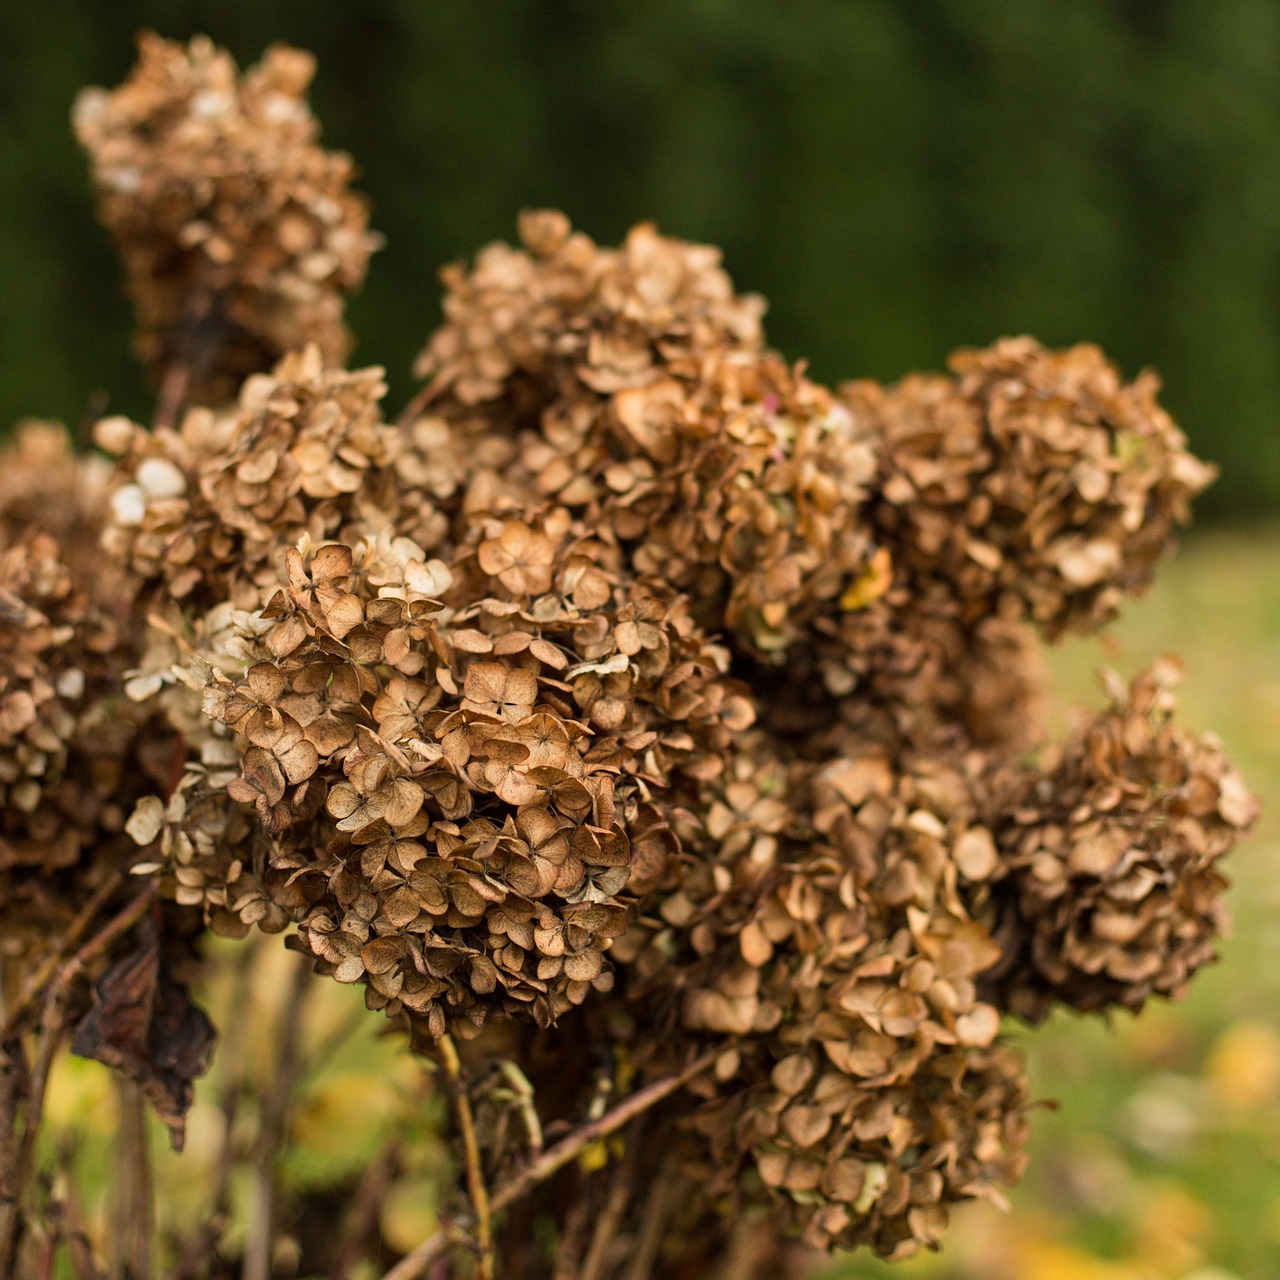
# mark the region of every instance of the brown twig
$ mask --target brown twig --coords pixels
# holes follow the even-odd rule
[[[540,1118],[537,1111],[533,1087],[524,1073],[515,1062],[504,1058],[499,1064],[499,1070],[510,1086],[525,1130],[531,1152],[536,1156],[541,1154],[544,1148],[544,1138]]]
[[[161,380],[153,422],[153,430],[171,429],[175,426],[178,416],[186,397],[191,378],[191,364],[184,358],[176,355],[167,367]]]
[[[118,1142],[118,1176],[116,1180],[116,1242],[113,1275],[121,1280],[151,1280],[151,1255],[154,1221],[153,1185],[143,1094],[136,1082],[117,1076],[116,1085],[120,1111]]]
[[[475,1217],[478,1254],[476,1273],[478,1280],[493,1280],[495,1272],[495,1258],[493,1246],[490,1199],[484,1175],[467,1086],[455,1045],[451,1037],[445,1034],[437,1044],[437,1054],[445,1077],[463,1148],[464,1163],[469,1196]]]
[[[327,1280],[345,1280],[366,1254],[368,1241],[377,1227],[379,1210],[390,1186],[400,1167],[402,1144],[398,1139],[392,1139],[366,1168],[355,1191],[343,1238],[334,1261],[327,1274]]]
[[[15,1261],[22,1215],[24,1191],[34,1157],[49,1073],[67,1028],[64,1006],[75,981],[93,961],[105,952],[147,912],[156,896],[156,886],[151,882],[115,915],[61,967],[46,987],[36,1057],[26,1084],[26,1096],[23,1111],[23,1130],[9,1179],[14,1191],[13,1197],[0,1203],[0,1276],[11,1274]]]
[[[284,1139],[289,1102],[301,1071],[298,1052],[302,1010],[312,971],[307,957],[298,956],[292,987],[286,1000],[274,1078],[264,1104],[260,1130],[253,1157],[253,1189],[251,1195],[248,1237],[242,1273],[243,1280],[270,1280],[275,1208],[275,1167],[277,1155]]]
[[[75,1163],[75,1146],[68,1142],[60,1152],[60,1163],[65,1173],[65,1189],[63,1193],[61,1206],[65,1227],[62,1233],[71,1265],[78,1280],[101,1280],[101,1275],[95,1264],[74,1171]]]
[[[66,1030],[63,1002],[64,988],[55,983],[49,989],[41,1022],[39,1048],[28,1079],[23,1111],[23,1129],[11,1175],[14,1192],[12,1200],[0,1204],[0,1275],[11,1275],[17,1256],[25,1193],[35,1152],[49,1072]]]
[[[668,1155],[651,1187],[642,1222],[639,1238],[624,1275],[624,1280],[649,1280],[664,1236],[664,1229],[679,1193],[679,1180],[676,1176],[673,1157]]]
[[[185,404],[196,367],[207,360],[211,328],[210,323],[217,306],[217,299],[202,289],[187,299],[184,318],[177,330],[173,350],[161,377],[152,426],[154,430],[173,429]]]
[[[610,1244],[614,1241],[630,1197],[639,1148],[644,1116],[640,1116],[633,1124],[627,1137],[624,1157],[612,1176],[606,1202],[597,1219],[577,1280],[603,1280]]]
[[[723,1046],[703,1053],[679,1073],[659,1080],[632,1094],[598,1119],[579,1127],[527,1165],[523,1171],[495,1192],[490,1199],[490,1211],[495,1213],[516,1202],[578,1157],[586,1148],[608,1136],[687,1084],[713,1064],[723,1051]],[[412,1280],[421,1275],[425,1267],[446,1252],[457,1240],[456,1229],[445,1228],[423,1241],[386,1273],[381,1280]]]
[[[242,1046],[251,1020],[239,1014],[247,1005],[251,993],[254,962],[261,951],[262,934],[251,943],[246,943],[238,957],[225,1031],[218,1053],[226,1072],[220,1095],[223,1130],[213,1182],[209,1216],[205,1223],[191,1235],[169,1280],[189,1280],[206,1264],[230,1214],[230,1183],[235,1162],[234,1131],[243,1092],[246,1059]]]
[[[26,1062],[21,1044],[16,1040],[0,1042],[0,1216],[17,1200],[17,1185],[13,1180],[16,1172],[18,1145],[17,1119],[19,1099],[22,1091],[21,1079],[26,1073]]]
[[[7,1041],[15,1034],[25,1013],[35,1002],[46,985],[50,982],[65,959],[68,949],[76,944],[96,918],[98,913],[124,880],[124,869],[115,869],[86,902],[66,930],[61,933],[59,948],[48,955],[32,974],[7,1012],[4,1025],[0,1032],[0,1042]]]
[[[427,382],[406,404],[397,417],[396,425],[402,427],[411,425],[422,413],[438,392],[433,382]]]

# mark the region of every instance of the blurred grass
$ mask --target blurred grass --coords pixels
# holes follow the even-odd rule
[[[1122,1014],[1109,1023],[1062,1014],[1034,1033],[1014,1026],[1010,1034],[1027,1047],[1033,1095],[1062,1103],[1034,1120],[1030,1168],[1006,1215],[984,1204],[960,1208],[941,1252],[893,1267],[853,1254],[823,1271],[827,1280],[1271,1280],[1280,1275],[1280,527],[1194,535],[1165,567],[1155,588],[1099,640],[1071,642],[1051,654],[1057,728],[1064,727],[1072,704],[1102,704],[1094,673],[1104,663],[1129,675],[1161,653],[1179,653],[1187,670],[1181,698],[1185,723],[1217,732],[1265,806],[1255,833],[1231,860],[1233,936],[1222,944],[1220,963],[1200,975],[1182,1004],[1153,1003],[1137,1018]]]
[[[828,1280],[1270,1280],[1280,1275],[1280,724],[1280,526],[1245,532],[1217,531],[1195,536],[1164,569],[1158,585],[1101,640],[1073,642],[1052,653],[1056,730],[1066,725],[1071,704],[1101,704],[1094,671],[1106,663],[1129,675],[1158,654],[1177,652],[1186,664],[1183,717],[1194,728],[1214,727],[1265,804],[1257,832],[1233,860],[1235,934],[1181,1005],[1154,1004],[1136,1019],[1123,1014],[1110,1023],[1061,1015],[1035,1033],[1013,1026],[1010,1033],[1027,1047],[1034,1094],[1062,1104],[1036,1115],[1030,1170],[1006,1215],[982,1204],[962,1207],[942,1252],[891,1268],[858,1254],[824,1269]],[[299,1084],[282,1169],[284,1184],[300,1189],[349,1184],[391,1133],[402,1133],[415,1156],[383,1204],[382,1227],[389,1241],[404,1249],[429,1232],[449,1161],[438,1136],[442,1119],[436,1103],[421,1103],[421,1070],[378,1017],[365,1014],[358,989],[318,982],[309,989],[302,1025],[305,1059],[330,1046]],[[216,943],[206,1003],[225,1036],[242,1035],[243,1053],[216,1055],[211,1075],[199,1083],[184,1155],[177,1156],[154,1134],[162,1235],[188,1230],[205,1212],[224,1124],[220,1101],[233,1059],[248,1073],[235,1128],[251,1140],[272,1067],[294,957],[267,938],[252,954],[245,995],[235,988],[237,944]],[[52,1082],[44,1167],[74,1171],[88,1201],[80,1207],[93,1237],[108,1231],[116,1103],[106,1071],[95,1063],[64,1057]],[[245,1219],[247,1187],[237,1180],[231,1186],[230,1248]]]

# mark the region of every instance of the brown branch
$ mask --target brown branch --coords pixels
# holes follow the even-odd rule
[[[229,1008],[228,1026],[217,1052],[226,1070],[220,1096],[223,1130],[213,1181],[208,1220],[191,1235],[169,1280],[189,1280],[205,1266],[230,1214],[230,1183],[235,1161],[234,1130],[244,1089],[245,1059],[243,1045],[251,1020],[240,1014],[247,1008],[251,992],[254,961],[261,952],[262,935],[257,935],[252,943],[246,943],[238,957]]]
[[[478,1249],[477,1280],[493,1280],[495,1272],[495,1258],[493,1246],[490,1199],[484,1175],[467,1086],[454,1042],[450,1036],[446,1035],[439,1040],[436,1050],[446,1081],[462,1144],[468,1191],[476,1221],[476,1237]]]
[[[99,912],[124,879],[124,869],[115,869],[86,902],[66,930],[61,933],[59,948],[49,954],[30,977],[7,1013],[3,1028],[0,1028],[0,1042],[8,1041],[17,1031],[26,1012],[35,1002],[46,985],[50,982],[65,959],[68,949],[76,944],[93,922]]]
[[[78,1280],[103,1280],[96,1266],[88,1232],[86,1228],[75,1172],[75,1143],[66,1143],[60,1151],[60,1163],[66,1174],[66,1188],[62,1198],[61,1211],[65,1226],[61,1233],[71,1265]]]
[[[26,1085],[22,1134],[11,1174],[13,1198],[0,1205],[0,1276],[11,1275],[17,1259],[25,1196],[42,1115],[46,1086],[55,1056],[67,1029],[62,1000],[66,988],[54,983],[49,989],[41,1023],[39,1048]]]
[[[284,1013],[274,1079],[264,1105],[258,1140],[255,1146],[249,1229],[242,1274],[243,1280],[270,1280],[275,1206],[275,1168],[278,1152],[283,1143],[290,1100],[301,1071],[298,1052],[302,1009],[312,969],[306,956],[299,956]]]
[[[674,1158],[668,1155],[651,1187],[641,1227],[639,1240],[633,1252],[623,1280],[649,1280],[665,1234],[664,1230],[680,1191],[680,1182],[676,1174]]]
[[[626,1098],[598,1119],[581,1126],[527,1165],[523,1171],[493,1194],[489,1208],[495,1213],[519,1200],[574,1160],[588,1147],[613,1133],[688,1083],[712,1065],[724,1050],[722,1046],[703,1053],[679,1073],[656,1081]],[[381,1280],[415,1280],[427,1265],[439,1257],[457,1241],[457,1229],[445,1228],[423,1241],[386,1273]]]
[[[154,1222],[153,1184],[143,1095],[136,1082],[117,1076],[116,1085],[120,1111],[118,1141],[118,1175],[116,1181],[116,1214],[114,1276],[124,1280],[149,1280],[152,1274],[151,1253]]]
[[[151,881],[128,903],[92,938],[82,946],[60,972],[51,991],[64,993],[87,966],[109,949],[115,942],[145,915],[157,896],[157,886]]]
[[[191,366],[189,360],[176,354],[167,367],[161,380],[153,422],[153,430],[170,430],[174,428],[186,397],[191,378]]]
[[[583,1239],[592,1208],[589,1195],[577,1194],[569,1201],[559,1228],[559,1236],[551,1280],[580,1280],[579,1272],[583,1245]]]
[[[22,1135],[9,1177],[14,1196],[0,1203],[0,1276],[11,1275],[16,1258],[23,1207],[23,1198],[35,1152],[49,1072],[67,1029],[65,1004],[75,981],[93,961],[105,952],[147,912],[156,897],[156,884],[149,883],[66,962],[48,984],[45,993],[36,1058],[26,1085]]]
[[[343,1238],[334,1261],[327,1274],[327,1280],[345,1280],[366,1254],[368,1241],[377,1228],[379,1212],[387,1192],[401,1165],[402,1143],[397,1139],[392,1139],[366,1168],[355,1191]]]
[[[510,1086],[515,1098],[516,1106],[526,1131],[530,1149],[535,1156],[540,1155],[544,1148],[544,1140],[540,1118],[536,1108],[533,1088],[528,1079],[515,1062],[504,1058],[499,1065],[499,1070]]]
[[[437,389],[433,382],[429,381],[418,391],[404,407],[396,418],[396,425],[402,427],[409,426],[419,418],[427,406],[436,397]]]
[[[17,1164],[18,1142],[17,1118],[19,1101],[27,1066],[22,1046],[17,1040],[0,1042],[0,1218],[17,1199],[17,1185],[14,1180]]]
[[[631,1195],[644,1117],[640,1116],[634,1123],[627,1137],[624,1157],[612,1177],[606,1202],[597,1219],[594,1231],[579,1273],[578,1280],[603,1280],[608,1259],[609,1246],[614,1240]]]
[[[187,400],[193,375],[198,365],[203,365],[208,358],[209,330],[210,321],[218,306],[218,298],[202,290],[187,299],[183,319],[176,331],[172,353],[162,373],[152,425],[153,430],[174,429]]]

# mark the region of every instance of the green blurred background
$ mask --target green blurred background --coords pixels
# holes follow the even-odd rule
[[[1168,403],[1201,453],[1223,464],[1223,478],[1200,508],[1219,517],[1280,508],[1280,3],[1273,0],[794,0],[283,0],[3,0],[0,28],[0,430],[25,413],[81,420],[92,404],[142,414],[147,397],[127,352],[128,313],[107,239],[94,223],[83,163],[69,134],[67,111],[80,84],[116,84],[130,67],[134,31],[148,26],[174,38],[205,30],[246,63],[276,38],[310,47],[321,59],[314,97],[329,143],[355,153],[388,243],[352,311],[361,361],[386,363],[397,400],[408,396],[410,360],[438,315],[437,267],[511,231],[519,207],[554,203],[595,236],[613,242],[633,221],[653,217],[670,233],[720,243],[737,283],[769,296],[771,339],[826,380],[939,366],[952,347],[1025,331],[1053,344],[1095,339],[1131,373],[1150,363],[1165,374]]]

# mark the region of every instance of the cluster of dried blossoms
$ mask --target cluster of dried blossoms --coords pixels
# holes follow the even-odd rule
[[[0,485],[0,647],[6,658],[0,676],[0,957],[21,958],[33,943],[65,929],[84,902],[118,879],[138,852],[124,830],[135,801],[182,772],[183,752],[167,725],[149,724],[136,709],[121,710],[120,690],[141,625],[128,615],[128,593],[120,576],[103,572],[95,544],[103,516],[106,474],[100,465],[73,457],[66,434],[51,425],[31,423],[8,449]]]
[[[233,394],[243,376],[312,341],[334,362],[343,359],[351,343],[342,319],[344,297],[360,284],[378,239],[367,230],[368,203],[348,189],[354,171],[350,157],[317,146],[318,127],[304,95],[315,71],[312,55],[279,45],[269,50],[261,63],[240,77],[230,56],[202,37],[185,47],[149,34],[141,38],[139,62],[128,82],[113,92],[87,89],[75,104],[75,133],[90,155],[102,214],[123,259],[139,322],[138,353],[156,368],[180,357],[188,373],[190,397],[201,401]]]
[[[179,422],[100,421],[94,439],[118,460],[110,483],[25,439],[6,470],[0,621],[18,658],[0,686],[0,785],[5,788],[0,910],[21,909],[28,865],[56,868],[67,901],[83,902],[85,868],[130,861],[116,838],[125,825],[164,892],[224,933],[289,930],[319,971],[354,984],[428,1046],[449,1033],[554,1066],[543,1104],[579,1119],[602,1060],[641,1086],[705,1060],[709,1067],[653,1113],[665,1149],[694,1189],[682,1212],[710,1220],[758,1201],[820,1248],[864,1243],[893,1258],[937,1241],[953,1201],[998,1194],[1021,1170],[1029,1093],[1018,1056],[1000,1037],[1002,1013],[1039,1018],[1056,1003],[1092,1010],[1180,994],[1220,930],[1221,858],[1252,821],[1254,804],[1217,745],[1172,723],[1168,664],[1139,679],[1069,743],[1039,753],[1037,627],[1045,637],[1097,628],[1139,589],[1209,475],[1155,400],[1151,376],[1126,385],[1092,346],[1054,354],[1023,338],[954,357],[953,374],[827,391],[763,345],[760,300],[735,294],[715,252],[637,228],[619,250],[601,249],[555,212],[524,215],[520,247],[489,246],[471,267],[446,270],[445,321],[419,358],[423,389],[396,422],[384,418],[381,370],[342,371],[341,292],[357,282],[371,246],[346,159],[319,151],[301,92],[312,70],[304,55],[278,49],[239,82],[223,53],[147,39],[138,72],[122,89],[84,99],[76,115],[140,305],[145,347],[188,406]],[[92,493],[49,514],[19,507],[33,480]],[[619,1239],[654,1228],[625,1198],[610,1210]],[[112,573],[84,581],[88,530],[102,542]],[[495,1137],[485,1154],[493,1170],[514,1159]]]

